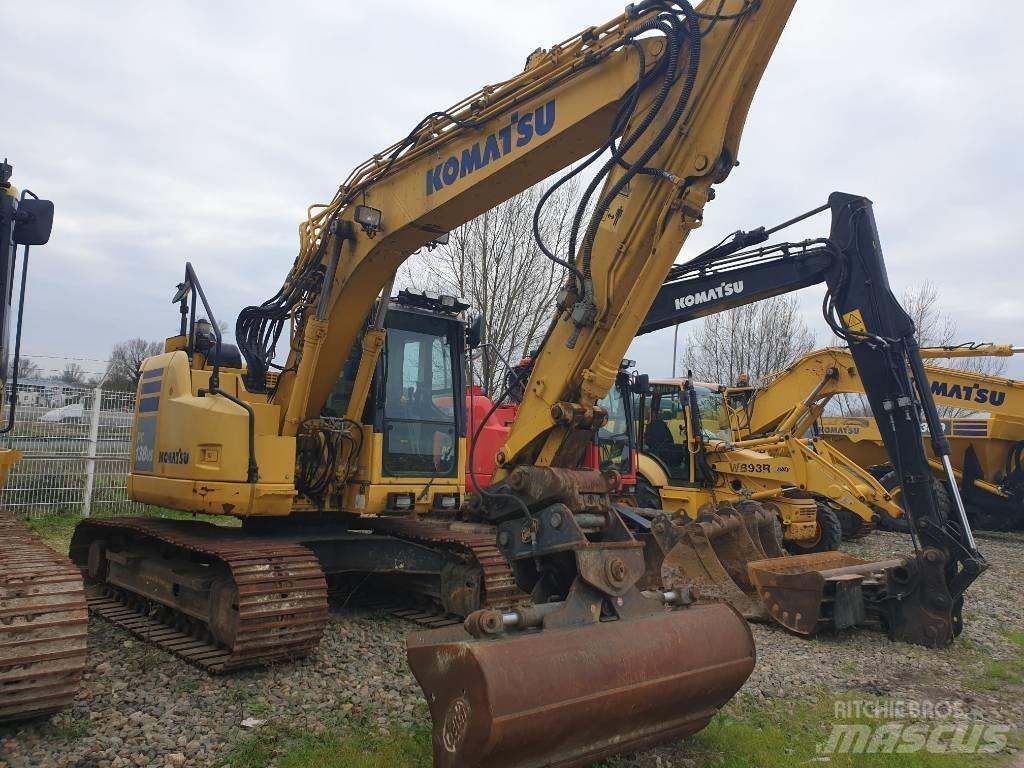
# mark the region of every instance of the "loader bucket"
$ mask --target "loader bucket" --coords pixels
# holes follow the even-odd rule
[[[600,759],[699,731],[744,683],[754,667],[755,651],[749,627],[737,612],[723,604],[690,607],[634,619],[602,622],[564,629],[527,630],[491,639],[474,639],[459,627],[412,634],[407,641],[407,659],[429,703],[433,724],[433,768],[553,768],[589,765]]]
[[[768,621],[769,617],[757,596],[755,588],[748,575],[747,563],[765,559],[765,552],[751,539],[743,515],[724,508],[721,513],[705,515],[698,521],[685,524],[677,542],[665,556],[663,570],[667,571],[665,584],[678,583],[695,585],[701,600],[724,601],[733,606],[748,620]]]
[[[771,618],[796,634],[811,636],[824,628],[843,629],[864,623],[866,616],[863,587],[885,585],[885,569],[904,566],[905,560],[865,561],[834,551],[755,561],[748,564],[749,576]]]

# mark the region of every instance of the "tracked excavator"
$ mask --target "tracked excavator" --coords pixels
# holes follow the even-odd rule
[[[174,298],[180,307],[181,332],[142,365],[133,430],[129,493],[134,500],[185,511],[242,518],[241,529],[162,519],[87,520],[75,530],[70,554],[87,572],[95,611],[215,673],[299,656],[315,649],[326,621],[328,584],[372,577],[389,581],[396,592],[424,595],[465,620],[465,626],[409,637],[406,657],[427,698],[434,724],[434,763],[439,766],[576,766],[701,729],[754,668],[754,647],[747,623],[726,604],[694,606],[684,590],[640,594],[645,551],[611,503],[609,477],[577,466],[607,414],[597,404],[614,382],[624,353],[689,231],[701,224],[705,205],[735,166],[741,132],[754,93],[795,0],[710,0],[702,4],[646,1],[528,58],[525,71],[426,117],[408,136],[353,170],[330,203],[314,208],[301,228],[301,249],[278,293],[242,311],[234,327],[237,350],[223,341],[208,296],[190,265]],[[465,331],[457,298],[391,293],[396,270],[411,254],[500,202],[582,159],[569,176],[596,167],[574,220],[567,252],[544,251],[566,269],[567,279],[514,423],[496,454],[491,482],[466,499],[466,427],[461,360]]]
[[[686,380],[678,406],[661,409],[660,397],[678,398],[679,383],[671,383],[662,391],[653,383],[650,397],[659,413],[638,418],[647,431],[660,419],[669,438],[658,443],[665,452],[660,463],[686,466],[686,482],[695,499],[708,498],[693,522],[638,511],[630,518],[648,547],[648,563],[661,565],[648,570],[649,584],[671,584],[673,575],[694,584],[710,597],[729,601],[751,619],[773,619],[797,634],[813,635],[822,630],[873,625],[893,638],[932,647],[948,646],[962,629],[963,591],[988,567],[976,546],[963,503],[954,486],[952,511],[942,504],[933,484],[921,428],[928,429],[932,452],[951,481],[950,448],[943,432],[911,320],[890,291],[871,203],[862,197],[834,192],[826,204],[771,229],[742,230],[690,262],[673,267],[638,331],[642,334],[822,282],[828,288],[822,309],[827,324],[848,347],[844,352],[861,383],[903,488],[899,498],[913,537],[914,555],[871,564],[834,551],[774,558],[771,525],[778,516],[755,502],[779,497],[780,489],[755,490],[734,474],[726,486],[716,455],[726,455],[734,447],[704,427],[698,387]],[[764,245],[774,232],[827,210],[832,213],[829,236],[800,242]],[[772,434],[739,443],[753,448],[778,444],[779,436]],[[741,503],[719,501],[738,493],[745,499]],[[774,467],[763,461],[763,474],[770,474]],[[743,473],[757,475],[756,465]]]
[[[936,405],[988,414],[988,418],[966,417],[941,417],[940,424],[951,451],[950,458],[959,490],[972,524],[993,529],[1024,527],[1024,471],[1021,466],[1024,441],[1024,386],[1016,380],[933,364],[924,366],[931,393]],[[898,495],[899,481],[873,418],[824,416],[826,406],[838,394],[863,394],[863,383],[847,350],[830,348],[812,352],[760,383],[756,389],[730,391],[736,407],[729,416],[738,431],[751,436],[815,433],[828,450],[840,453],[876,475],[882,486]],[[987,357],[1010,357],[1022,350],[1009,344],[968,344],[921,349],[924,359]],[[938,482],[947,483],[942,458],[929,451],[929,467]]]
[[[78,568],[38,540],[15,512],[0,509],[0,724],[51,715],[72,703],[86,662],[88,618],[83,583]],[[20,346],[30,248],[47,244],[52,229],[54,209],[52,201],[40,199],[27,189],[20,192],[11,183],[13,169],[6,159],[0,165],[0,405],[7,405],[0,433],[10,435],[15,422]],[[0,448],[0,488],[5,484],[12,467],[21,460],[21,451],[15,447]],[[17,318],[12,317],[18,246],[23,249]],[[12,322],[15,331],[12,358],[10,340]]]

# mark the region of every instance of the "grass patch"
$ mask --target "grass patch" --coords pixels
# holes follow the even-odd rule
[[[291,746],[279,762],[280,768],[306,768],[313,765],[322,768],[411,768],[419,766],[427,768],[431,765],[431,740],[429,730],[408,730],[384,736],[364,731],[345,734],[329,733],[317,736],[306,737],[296,744]]]
[[[973,648],[967,648],[967,658],[980,670],[971,680],[971,686],[983,690],[1002,693],[1016,692],[1024,695],[1024,631],[1012,630],[1003,634],[1011,645],[1009,659],[992,659],[989,650],[980,648],[976,653]]]
[[[312,765],[321,768],[431,768],[431,741],[429,729],[400,730],[387,735],[380,735],[365,727],[354,730],[337,729],[320,734],[305,734],[295,729],[263,726],[255,732],[237,740],[228,753],[227,764],[233,768],[264,768],[272,762],[280,768],[307,768]]]
[[[62,553],[67,553],[75,527],[83,518],[77,514],[55,514],[43,517],[26,519],[27,525],[51,548]],[[146,507],[140,511],[130,510],[105,510],[103,514],[95,516],[102,518],[123,516],[152,517],[186,520],[199,520],[226,526],[238,526],[242,523],[236,518],[225,516],[213,516],[183,512],[155,507]]]
[[[53,729],[55,738],[69,742],[74,742],[92,734],[94,730],[94,723],[88,718],[73,711],[68,711],[53,719]]]
[[[855,754],[831,754],[819,751],[819,745],[828,745],[834,724],[865,726],[872,734],[866,738],[868,746],[872,737],[882,738],[877,729],[890,721],[865,716],[836,718],[835,699],[824,694],[817,704],[777,701],[767,704],[742,697],[736,699],[713,719],[706,729],[691,740],[708,768],[745,768],[752,765],[761,768],[791,768],[795,765],[825,763],[834,768],[941,768],[985,766],[993,764],[993,754],[935,753],[922,749],[904,754],[876,749],[876,754],[868,754],[863,748]],[[925,739],[940,721],[930,721],[921,727]],[[912,743],[909,737],[897,736],[893,746]],[[897,722],[896,727],[912,725],[910,720]],[[948,734],[943,737],[944,744],[951,742]],[[885,749],[885,739],[878,742]]]

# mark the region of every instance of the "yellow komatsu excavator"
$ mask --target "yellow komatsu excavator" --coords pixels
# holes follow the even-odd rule
[[[430,705],[435,766],[577,766],[701,729],[742,684],[755,663],[752,636],[740,615],[726,604],[695,605],[685,582],[656,583],[650,595],[638,587],[653,574],[648,530],[633,531],[610,497],[615,478],[578,467],[608,414],[597,404],[616,381],[621,360],[691,230],[700,225],[706,203],[734,167],[748,106],[796,0],[709,0],[701,5],[647,0],[627,7],[625,14],[529,56],[525,71],[424,119],[401,141],[356,168],[327,205],[315,207],[301,230],[301,249],[278,293],[238,315],[234,348],[226,344],[192,266],[178,289],[181,332],[143,365],[132,433],[131,498],[173,509],[242,518],[241,529],[154,519],[88,520],[76,528],[70,554],[87,572],[97,611],[211,671],[227,671],[313,651],[327,619],[327,583],[377,578],[397,594],[419,594],[466,620],[463,626],[409,637],[406,655]],[[544,252],[567,269],[566,283],[507,438],[495,456],[494,482],[464,500],[466,453],[462,350],[466,335],[458,299],[390,292],[397,269],[413,253],[501,201],[581,159],[599,169],[585,189],[565,253]],[[908,480],[903,494],[920,523],[921,554],[876,566],[862,564],[839,599],[841,609],[890,618],[894,637],[945,645],[956,634],[963,591],[985,565],[978,552],[935,522],[933,491]],[[863,312],[863,320],[833,326],[858,350],[886,341],[892,371],[915,362],[904,348],[909,320],[856,309],[863,269],[833,247],[830,283],[843,314]],[[896,432],[906,456],[924,456],[920,430]],[[876,401],[907,415],[913,392]],[[273,362],[286,327],[287,355]]]
[[[86,661],[87,621],[86,601],[80,572],[65,556],[59,555],[37,539],[14,511],[0,509],[0,724],[49,715],[69,705],[75,697]],[[26,189],[19,193],[10,180],[14,169],[5,159],[0,165],[0,404],[8,407],[0,434],[10,435],[15,423],[20,346],[30,247],[45,245],[52,230],[54,207],[52,201],[40,199]],[[9,343],[18,246],[23,250],[13,360]],[[15,438],[0,453],[0,488],[6,483],[10,469],[22,459]]]
[[[207,296],[190,264],[175,297],[181,312],[181,332],[142,366],[133,431],[129,494],[136,500],[173,509],[242,518],[241,529],[159,519],[88,520],[75,529],[70,555],[86,569],[96,611],[213,672],[309,654],[327,622],[327,585],[373,577],[399,595],[421,595],[466,620],[466,628],[409,638],[407,659],[424,690],[434,721],[436,766],[574,766],[701,729],[754,668],[754,647],[747,624],[728,605],[690,606],[683,591],[643,596],[636,586],[645,571],[644,544],[633,537],[610,502],[611,477],[576,468],[607,414],[596,404],[615,381],[620,361],[688,233],[701,224],[705,205],[734,168],[748,107],[796,0],[710,0],[700,5],[644,0],[615,18],[529,56],[525,71],[426,117],[406,137],[353,170],[330,203],[313,208],[301,231],[301,249],[278,293],[240,313],[235,328],[236,349],[223,341]],[[568,252],[548,254],[568,271],[565,286],[514,424],[496,456],[495,482],[465,500],[464,305],[453,297],[390,293],[397,269],[411,254],[511,196],[578,161],[597,170],[575,219]]]
[[[986,418],[942,417],[941,427],[951,447],[950,460],[971,523],[988,528],[1019,528],[1024,526],[1024,473],[1020,461],[1024,448],[1024,384],[1012,379],[932,364],[925,366],[931,394],[938,405],[988,414]],[[817,449],[841,454],[877,476],[878,481],[888,491],[898,495],[900,482],[892,460],[886,453],[875,420],[868,416],[824,417],[826,406],[838,394],[863,394],[863,385],[847,350],[830,348],[812,352],[759,384],[756,389],[731,389],[731,400],[736,405],[729,418],[739,434],[761,436],[815,433]],[[1009,344],[967,344],[959,346],[924,348],[920,352],[925,359],[1013,356],[1022,350]],[[946,482],[941,458],[930,452],[929,465],[937,480]]]

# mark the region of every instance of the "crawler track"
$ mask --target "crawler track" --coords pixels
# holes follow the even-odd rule
[[[199,560],[212,567],[226,568],[237,590],[235,639],[229,646],[216,641],[209,626],[196,618],[125,589],[101,583],[91,584],[89,606],[97,615],[210,672],[221,673],[305,656],[317,647],[327,620],[327,583],[315,555],[301,545],[245,534],[239,529],[224,528],[203,523],[155,519],[122,519],[84,521],[76,530],[72,544],[72,557],[80,566],[87,567],[89,543],[96,539],[159,546],[184,560]]]
[[[509,608],[530,598],[516,586],[515,577],[510,565],[498,548],[494,529],[490,526],[458,523],[450,523],[406,517],[402,518],[383,517],[372,520],[371,527],[374,531],[425,544],[442,546],[456,549],[471,555],[481,566],[483,573],[483,593],[480,607],[495,608]]]
[[[81,574],[69,559],[56,553],[36,538],[18,516],[10,512],[0,511],[0,723],[50,715],[70,704],[75,697],[86,661],[88,616]]]

